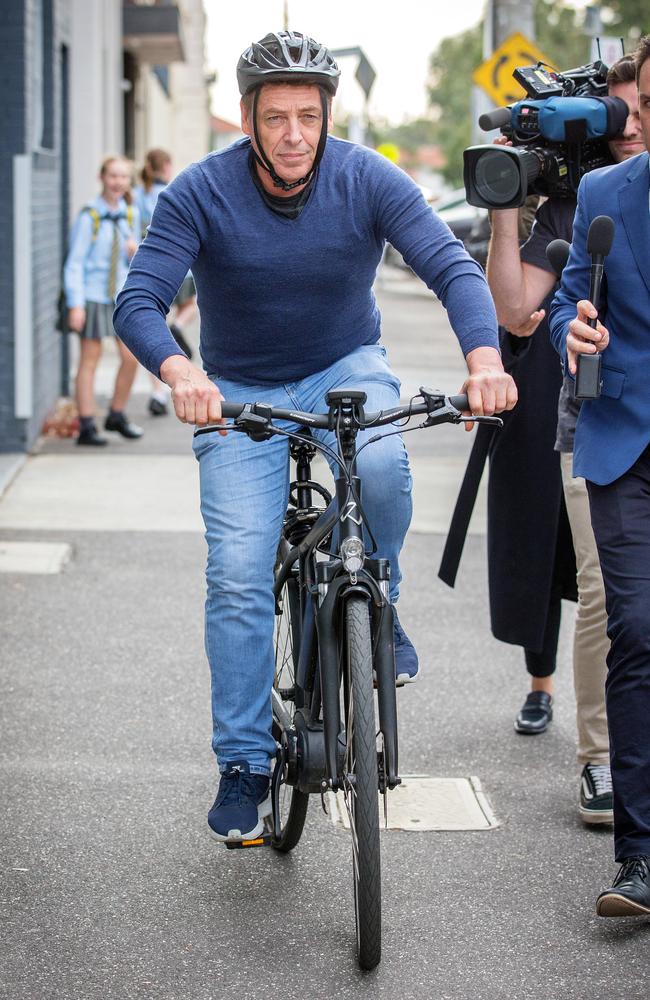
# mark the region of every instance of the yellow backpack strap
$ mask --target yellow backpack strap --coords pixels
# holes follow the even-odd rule
[[[86,212],[91,216],[92,224],[92,243],[94,243],[97,237],[99,230],[101,219],[98,211],[93,207],[88,205],[83,207],[82,212]]]

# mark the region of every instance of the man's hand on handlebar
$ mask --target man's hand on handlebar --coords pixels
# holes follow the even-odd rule
[[[160,376],[171,388],[171,395],[176,415],[180,421],[199,426],[225,424],[220,404],[223,397],[215,384],[208,378],[206,374],[191,363],[185,356],[175,355],[167,358],[160,367]],[[226,434],[226,429],[218,431],[222,435]]]
[[[500,355],[494,348],[480,347],[470,352],[466,357],[469,374],[460,391],[467,394],[471,413],[475,415],[493,415],[500,412],[513,409],[518,397],[516,386],[511,376],[504,371]],[[465,424],[466,431],[471,431],[475,424],[470,421]]]

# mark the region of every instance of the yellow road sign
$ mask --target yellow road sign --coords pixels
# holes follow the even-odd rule
[[[537,47],[522,34],[517,32],[508,37],[491,56],[474,71],[473,79],[498,106],[508,105],[525,97],[525,92],[511,74],[517,67],[534,65],[540,61],[549,63],[548,59]]]

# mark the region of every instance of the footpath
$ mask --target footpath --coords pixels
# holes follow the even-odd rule
[[[363,975],[354,964],[350,837],[311,802],[304,839],[289,857],[269,851],[226,852],[207,837],[204,823],[217,780],[209,743],[209,679],[202,637],[204,543],[198,505],[197,466],[191,452],[191,430],[170,417],[152,418],[146,412],[148,381],[142,373],[128,413],[147,433],[136,443],[112,436],[108,448],[89,452],[69,441],[47,440],[24,462],[0,500],[0,559],[12,546],[15,563],[0,573],[2,632],[0,679],[0,998],[15,1000],[252,1000],[260,995],[353,1000],[539,1000],[640,1000],[647,997],[650,921],[596,919],[594,899],[615,873],[610,829],[584,829],[577,814],[578,776],[570,663],[573,607],[564,605],[555,718],[546,735],[530,739],[514,734],[513,721],[527,688],[521,650],[498,643],[490,636],[486,588],[484,499],[479,501],[455,592],[441,585],[436,573],[449,516],[472,439],[460,429],[448,427],[408,435],[415,486],[415,515],[404,553],[400,618],[421,654],[422,680],[399,693],[401,772],[440,778],[478,778],[497,823],[488,830],[383,831],[384,959],[377,971]],[[389,353],[407,398],[423,382],[452,392],[461,387],[463,364],[440,305],[405,274],[390,271],[378,291]],[[110,354],[101,369],[99,389],[106,395],[114,367]]]

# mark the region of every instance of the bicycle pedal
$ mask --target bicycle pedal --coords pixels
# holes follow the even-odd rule
[[[264,831],[259,837],[248,840],[237,841],[235,840],[223,842],[228,850],[246,849],[270,846],[273,840],[272,817],[265,817],[264,822]]]
[[[241,849],[247,849],[259,847],[266,847],[271,845],[273,839],[271,833],[266,833],[261,836],[252,840],[234,841],[224,841],[226,848],[230,850]]]

